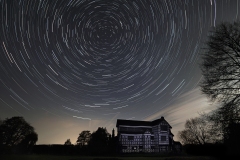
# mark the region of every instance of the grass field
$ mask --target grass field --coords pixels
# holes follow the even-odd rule
[[[6,156],[1,156],[0,159],[3,160],[216,160],[215,158],[209,157],[186,156],[174,157],[175,156],[169,157],[94,157],[88,156],[90,157],[72,156],[65,156],[47,155],[8,155]]]

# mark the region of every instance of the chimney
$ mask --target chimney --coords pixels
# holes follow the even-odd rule
[[[113,127],[112,134],[112,138],[116,137],[115,136],[115,132]]]

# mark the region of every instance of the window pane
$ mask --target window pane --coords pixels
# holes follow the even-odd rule
[[[166,136],[161,136],[161,141],[166,141]]]
[[[167,131],[167,125],[161,125],[160,128],[161,126],[161,131]]]
[[[137,146],[133,146],[132,149],[135,150],[137,149]]]
[[[134,140],[134,136],[128,136],[128,140]]]

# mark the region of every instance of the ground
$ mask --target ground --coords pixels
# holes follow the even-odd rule
[[[93,157],[71,156],[64,156],[46,155],[10,155],[6,156],[1,156],[0,159],[3,160],[217,160],[214,158],[210,157],[192,156],[182,156],[176,157],[178,156],[164,157]]]

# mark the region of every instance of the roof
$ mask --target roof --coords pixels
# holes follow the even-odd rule
[[[143,134],[148,131],[148,133],[149,131],[151,135],[152,133],[153,135],[152,128],[146,128],[140,127],[142,128],[130,128],[125,127],[121,128],[121,133],[128,134]]]
[[[169,130],[171,135],[174,136],[174,134],[170,131],[172,130]]]
[[[117,122],[116,127],[120,126],[118,125],[134,126],[148,126],[150,127],[158,124],[163,121],[164,121],[168,124],[170,128],[172,128],[169,124],[164,118],[165,117],[160,117],[162,118],[152,121],[145,121],[129,120],[117,119]]]
[[[131,120],[127,120],[117,119],[117,122],[116,127],[118,127],[120,125],[135,126],[152,126],[151,122],[147,121],[141,121]]]

